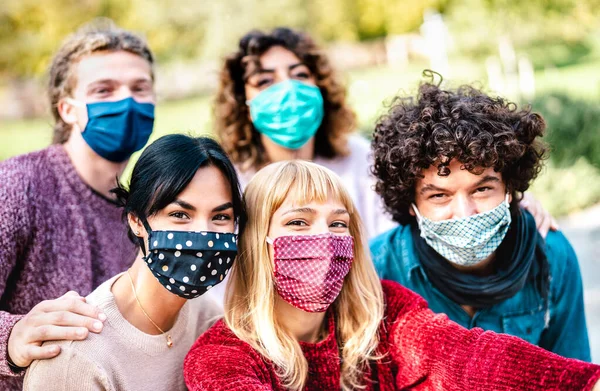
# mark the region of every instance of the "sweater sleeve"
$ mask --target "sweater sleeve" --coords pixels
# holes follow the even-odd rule
[[[446,315],[433,313],[421,297],[396,283],[387,281],[383,283],[386,296],[386,322],[392,360],[398,365],[397,384],[401,389],[427,380],[435,389],[470,390],[590,390],[600,378],[600,366],[572,359],[567,359],[528,343],[516,337],[475,328],[468,330],[449,320]]]
[[[0,180],[2,184],[0,188],[0,297],[4,297],[9,278],[19,259],[26,250],[30,239],[32,230],[31,213],[32,206],[28,200],[29,188],[27,176],[17,167],[18,163],[10,160],[0,164]],[[7,342],[14,325],[23,317],[0,310],[0,376],[18,376],[8,368],[7,360]]]
[[[56,358],[45,360],[35,360],[28,369],[25,376],[23,390],[28,391],[44,390],[49,391],[114,391],[115,389],[110,383],[109,379],[103,368],[98,365],[89,358],[70,346],[66,343],[61,343],[61,353]]]
[[[232,335],[226,339],[220,339],[224,333],[216,333],[211,329],[197,340],[189,352],[184,362],[184,376],[186,385],[190,391],[267,391],[272,390],[270,378],[264,362],[249,346],[238,345],[234,346],[226,345],[236,338]],[[220,329],[224,327],[221,320],[214,326]],[[215,342],[214,337],[222,340]]]

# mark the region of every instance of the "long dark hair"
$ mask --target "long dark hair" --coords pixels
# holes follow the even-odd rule
[[[231,187],[233,209],[238,229],[241,233],[245,223],[246,215],[237,174],[230,160],[217,142],[207,137],[200,137],[196,138],[180,134],[172,134],[161,137],[146,148],[135,165],[131,177],[128,189],[120,184],[110,191],[116,195],[118,204],[123,208],[123,216],[124,220],[131,213],[143,221],[167,206],[186,188],[198,170],[203,167],[213,166],[219,169],[228,181]],[[140,244],[143,249],[143,242],[129,230],[128,235],[132,242]]]

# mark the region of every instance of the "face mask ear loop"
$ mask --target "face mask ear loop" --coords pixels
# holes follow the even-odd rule
[[[141,220],[147,232],[148,236],[148,239],[150,242],[152,230],[150,226],[145,218],[142,218]],[[145,257],[149,255],[149,251],[147,255],[144,240],[143,238],[138,238],[139,240],[140,247]]]
[[[412,207],[416,215],[417,221],[420,225],[421,219],[422,221],[422,216],[421,216],[417,207],[414,203],[411,203],[411,207]]]
[[[269,244],[273,245],[273,239],[272,239],[267,236],[266,238],[266,242]]]

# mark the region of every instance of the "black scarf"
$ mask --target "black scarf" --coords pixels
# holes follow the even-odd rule
[[[479,276],[465,273],[456,269],[444,258],[425,242],[416,223],[411,225],[412,235],[415,251],[418,258],[432,284],[441,292],[451,300],[461,305],[467,305],[479,308],[493,305],[501,302],[513,296],[523,288],[528,279],[534,280],[547,310],[548,306],[549,276],[549,265],[544,251],[545,243],[538,231],[533,216],[526,211],[520,211],[513,218],[511,225],[503,241],[495,253],[496,258],[494,262],[495,272],[487,276]]]

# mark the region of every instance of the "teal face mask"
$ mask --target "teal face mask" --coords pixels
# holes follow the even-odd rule
[[[261,92],[249,102],[250,112],[254,127],[261,133],[282,147],[290,149],[299,149],[315,135],[324,117],[324,106],[322,94],[317,86],[307,84],[294,80],[288,80],[273,85]]]
[[[510,206],[507,193],[505,201],[495,208],[486,212],[463,218],[438,221],[434,221],[420,215],[416,205],[412,205],[416,215],[420,231],[420,236],[424,238],[427,244],[452,263],[463,266],[473,266],[488,258],[501,244],[509,228],[511,221]]]

